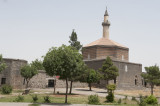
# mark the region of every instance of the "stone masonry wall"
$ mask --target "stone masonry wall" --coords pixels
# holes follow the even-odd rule
[[[52,77],[48,76],[45,72],[46,71],[40,70],[38,74],[33,77],[30,82],[29,85],[30,88],[48,88],[48,80],[52,80],[50,79],[55,80],[56,78],[56,87],[61,88],[65,88],[66,86],[66,84],[64,80],[60,80],[55,77],[56,76]],[[73,82],[73,89],[74,87],[77,88],[86,87],[89,85],[85,83],[75,82]],[[68,82],[69,84],[70,87],[70,81]]]
[[[95,59],[96,58],[96,54],[97,48],[95,47],[90,47],[88,48],[84,48],[82,52],[83,54],[83,59],[89,59],[87,58],[91,59]]]
[[[129,63],[131,62],[117,61],[113,60],[114,65],[117,66],[118,70],[119,68],[119,75],[116,80],[117,89],[142,89],[143,85],[142,84],[142,80],[141,76],[142,70],[142,66],[141,64]],[[102,65],[104,61],[104,59],[99,59],[101,60],[97,60],[85,61],[85,62],[89,67],[94,69],[97,70],[101,67],[102,67]],[[101,87],[105,88],[106,87],[106,83],[103,79],[102,81],[101,79],[100,84],[95,84],[96,87]],[[136,79],[136,83],[135,85],[135,81]],[[111,82],[113,82],[112,80]]]
[[[126,49],[115,46],[111,47],[113,46],[94,46],[90,47],[86,47],[84,48],[82,53],[83,55],[83,59],[85,60],[100,59],[104,59],[108,56],[109,56],[113,59],[120,60],[129,61],[129,52],[128,54],[129,50],[127,49]],[[89,56],[91,58],[88,58],[88,54]]]
[[[24,80],[25,79],[21,76],[20,71],[21,67],[27,64],[27,61],[23,60],[15,59],[5,59],[7,58],[3,59],[5,62],[7,66],[7,68],[3,71],[2,72],[0,75],[0,84],[1,86],[1,82],[2,78],[6,78],[6,84],[8,84],[12,86],[12,87],[16,89],[23,88],[24,88],[23,82]]]
[[[111,58],[115,58],[117,54],[116,55],[117,51],[116,53],[116,48],[100,47],[97,47],[97,51],[95,52],[97,52],[96,59],[102,59],[107,57],[105,56],[110,56]]]
[[[123,57],[125,61],[129,61],[129,50],[125,49],[118,48],[117,51],[117,55],[116,53],[117,60],[122,60],[122,55],[125,56]]]

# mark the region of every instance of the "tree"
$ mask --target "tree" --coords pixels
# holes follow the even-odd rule
[[[71,36],[68,38],[70,38],[69,42],[71,47],[73,47],[73,49],[75,49],[79,51],[80,49],[81,51],[82,46],[78,40],[78,38],[76,32],[75,33],[73,29]],[[72,87],[73,81],[76,81],[78,79],[75,77],[79,77],[79,72],[78,74],[79,69],[75,70],[78,72],[76,73],[74,73],[72,77],[71,75],[71,78],[69,80],[71,81],[70,86],[70,90],[69,92],[71,95],[72,91]]]
[[[78,40],[78,38],[76,32],[75,33],[73,29],[71,36],[69,37],[70,39],[69,43],[71,44],[69,45],[75,48],[79,51],[82,47],[82,46]]]
[[[119,69],[115,66],[114,66],[110,57],[107,57],[102,66],[99,70],[101,73],[102,71],[102,75],[103,77],[102,78],[107,81],[107,86],[109,84],[109,80],[115,80],[118,75],[119,75],[118,70]]]
[[[116,85],[114,84],[110,84],[106,86],[106,87],[108,91],[108,95],[106,96],[107,102],[113,102],[114,100],[114,90],[116,89]]]
[[[3,62],[3,58],[1,54],[0,56],[0,74],[6,67],[6,65],[4,61]]]
[[[26,84],[26,90],[28,87],[28,85],[31,78],[38,73],[37,68],[33,66],[28,64],[28,65],[23,66],[21,69],[21,74],[23,78],[24,76],[24,80],[25,79],[27,83]]]
[[[66,82],[66,90],[65,99],[65,103],[67,103],[68,87],[68,81],[74,73],[76,73],[77,68],[81,67],[81,63],[83,63],[82,56],[78,51],[74,49],[70,46],[68,46],[62,45],[62,46],[58,48],[54,47],[50,49],[44,58],[43,65],[47,74],[51,76],[55,76],[54,75],[60,76],[60,79],[64,79]]]
[[[101,76],[99,75],[101,74],[93,69],[88,68],[85,74],[84,73],[85,77],[84,79],[86,83],[87,82],[89,86],[89,89],[91,92],[92,88],[91,90],[92,83],[95,83],[99,81]]]
[[[155,85],[159,85],[160,83],[160,71],[158,66],[157,65],[153,65],[155,66],[145,67],[145,69],[146,73],[142,73],[141,75],[144,79],[144,80],[150,84],[151,88],[151,95],[153,95],[153,90]]]
[[[44,70],[43,63],[41,60],[36,59],[35,61],[32,61],[31,66],[35,66],[33,67],[37,68],[37,70]]]

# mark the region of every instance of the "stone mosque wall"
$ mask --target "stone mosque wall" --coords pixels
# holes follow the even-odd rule
[[[113,60],[113,64],[119,69],[119,75],[116,80],[117,81],[111,81],[111,83],[115,83],[117,87],[117,89],[143,89],[144,83],[143,84],[143,79],[141,77],[142,69],[142,65],[140,64],[127,62],[123,61],[119,61]],[[101,59],[97,60],[86,60],[85,62],[88,66],[89,67],[94,69],[97,70],[101,67],[102,67],[102,65],[105,60],[106,59]],[[106,82],[103,80],[101,80],[98,84],[93,84],[97,87],[104,88],[106,87]]]

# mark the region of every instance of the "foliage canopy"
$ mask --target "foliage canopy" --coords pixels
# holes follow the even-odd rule
[[[62,46],[58,48],[54,47],[50,49],[44,58],[43,65],[47,74],[51,76],[57,75],[61,77],[59,78],[62,79],[66,80],[66,96],[65,103],[67,103],[68,84],[68,80],[74,76],[76,74],[77,74],[77,71],[79,71],[78,73],[81,73],[82,70],[83,72],[83,69],[84,63],[82,59],[82,55],[77,51],[79,50],[74,49],[70,46],[68,46],[62,45]]]
[[[153,95],[154,84],[155,85],[159,85],[160,83],[160,71],[158,66],[157,65],[153,65],[155,66],[145,67],[145,71],[147,72],[141,74],[141,75],[144,79],[144,80],[150,84],[151,86],[151,94]]]
[[[38,69],[36,70],[44,70],[43,63],[41,60],[36,59],[35,61],[32,61],[31,66],[32,66],[36,68]]]
[[[22,78],[23,76],[27,83],[26,85],[26,88],[28,88],[28,84],[31,78],[39,72],[37,71],[36,67],[33,66],[28,64],[28,65],[23,66],[21,69],[21,72]]]
[[[3,71],[6,67],[6,65],[4,61],[3,62],[3,58],[1,54],[0,55],[0,72]]]
[[[82,47],[82,46],[78,40],[78,38],[76,32],[75,33],[73,29],[71,36],[69,37],[70,39],[69,43],[71,44],[69,45],[75,48],[79,51]]]
[[[102,66],[99,70],[101,72],[102,72],[103,77],[102,78],[107,81],[107,85],[108,83],[109,80],[113,80],[117,78],[116,77],[120,74],[118,72],[118,68],[115,66],[114,66],[110,57],[107,57]]]

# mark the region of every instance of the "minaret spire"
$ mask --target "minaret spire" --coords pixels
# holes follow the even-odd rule
[[[109,15],[108,16],[107,6],[106,9],[104,16],[104,22],[102,22],[103,30],[103,37],[109,39],[109,30],[110,22],[108,21]]]
[[[106,10],[104,16],[110,16],[108,14],[107,7],[106,5]]]

